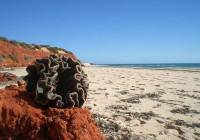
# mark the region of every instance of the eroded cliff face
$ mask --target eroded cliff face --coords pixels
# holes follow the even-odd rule
[[[3,42],[5,41],[0,40],[0,67],[23,67],[27,66],[32,63],[35,59],[40,59],[54,53],[51,52],[46,49],[45,48],[40,50],[36,49],[35,50],[31,49],[23,48],[20,46],[15,46],[8,42]],[[59,52],[59,53],[67,57],[71,57],[72,59],[77,60],[77,58],[72,54],[67,53],[60,51]]]
[[[65,140],[73,140],[77,139],[86,140],[103,140],[105,139],[99,130],[95,121],[92,119],[90,111],[86,108],[59,109],[55,108],[46,108],[35,103],[28,93],[25,90],[25,85],[18,82],[18,86],[14,85],[8,86],[4,89],[0,90],[0,139],[14,139],[19,140],[26,139],[47,140],[45,139],[60,140],[58,139]]]

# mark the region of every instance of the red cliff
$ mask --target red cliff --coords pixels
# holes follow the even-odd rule
[[[9,42],[7,42],[0,40],[0,67],[16,67],[27,66],[32,63],[35,59],[40,59],[54,53],[51,52],[44,48],[40,50],[38,49],[30,49],[21,47],[20,45],[16,46],[13,45]],[[62,52],[64,51],[59,51],[60,53],[61,54],[67,57],[70,57],[74,59],[74,60],[78,60],[77,59],[73,54]]]

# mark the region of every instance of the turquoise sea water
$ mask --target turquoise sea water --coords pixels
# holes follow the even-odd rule
[[[200,68],[200,63],[156,63],[154,64],[101,64],[103,65],[115,67],[142,67],[157,68],[164,68],[173,67],[188,68]]]

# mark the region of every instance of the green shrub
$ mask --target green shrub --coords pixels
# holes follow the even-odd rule
[[[20,45],[23,49],[24,48],[31,49],[31,45],[29,44],[24,43],[26,42],[21,42]]]
[[[24,48],[27,44],[25,42],[21,42],[20,45],[20,46]]]
[[[18,61],[13,55],[9,54],[7,56],[15,62],[19,63],[18,62]]]
[[[24,48],[28,48],[29,44],[24,43],[26,42],[22,42],[21,41],[20,46]]]
[[[46,48],[50,47],[50,45],[40,45],[41,47],[45,47]]]
[[[2,54],[0,56],[0,63],[2,63],[4,58],[6,57]]]
[[[72,54],[73,56],[73,53],[69,51],[65,50],[63,51],[69,54]]]
[[[41,50],[41,46],[40,45],[36,45],[31,49],[37,49]]]
[[[32,48],[30,44],[28,44],[27,43],[26,48],[31,49]]]
[[[0,41],[1,40],[5,42],[9,42],[7,38],[5,37],[0,37]]]
[[[28,55],[24,55],[24,59],[27,60],[33,59],[33,57]]]
[[[50,52],[57,53],[58,53],[58,51],[56,47],[49,47],[47,48]]]
[[[14,40],[10,40],[9,42],[15,46],[16,46],[20,43],[18,41]]]
[[[33,44],[29,45],[31,44],[27,44],[24,42],[19,42],[15,40],[9,40],[5,37],[0,37],[0,40],[7,42],[9,42],[15,46],[18,46],[18,43],[22,48],[33,49],[37,49],[41,50],[42,47],[47,48],[50,52],[57,53],[58,53],[58,50],[62,51],[66,53],[74,55],[73,54],[73,53],[64,49],[56,47],[52,47],[49,45],[39,45]],[[14,62],[14,59],[16,63],[17,61],[15,57],[13,58],[11,55],[10,57]]]
[[[3,53],[2,55],[1,53],[0,58],[5,58],[6,57]]]
[[[29,44],[25,44],[23,47],[23,48],[30,49],[31,49],[31,45]]]
[[[80,63],[83,63],[78,59],[76,60]]]
[[[60,50],[66,53],[74,55],[73,54],[73,53],[64,49],[60,48],[57,49]]]

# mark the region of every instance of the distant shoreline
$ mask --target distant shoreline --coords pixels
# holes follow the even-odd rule
[[[128,69],[126,68],[131,69],[141,69],[145,70],[143,69],[150,70],[159,70],[174,71],[178,71],[193,72],[200,72],[200,67],[121,67],[106,65],[91,65],[88,67],[103,67],[107,68],[105,67],[115,68]]]
[[[98,64],[96,65],[100,66],[103,65],[101,66],[116,67],[127,67],[142,68],[200,68],[200,63],[150,63],[148,64]]]

